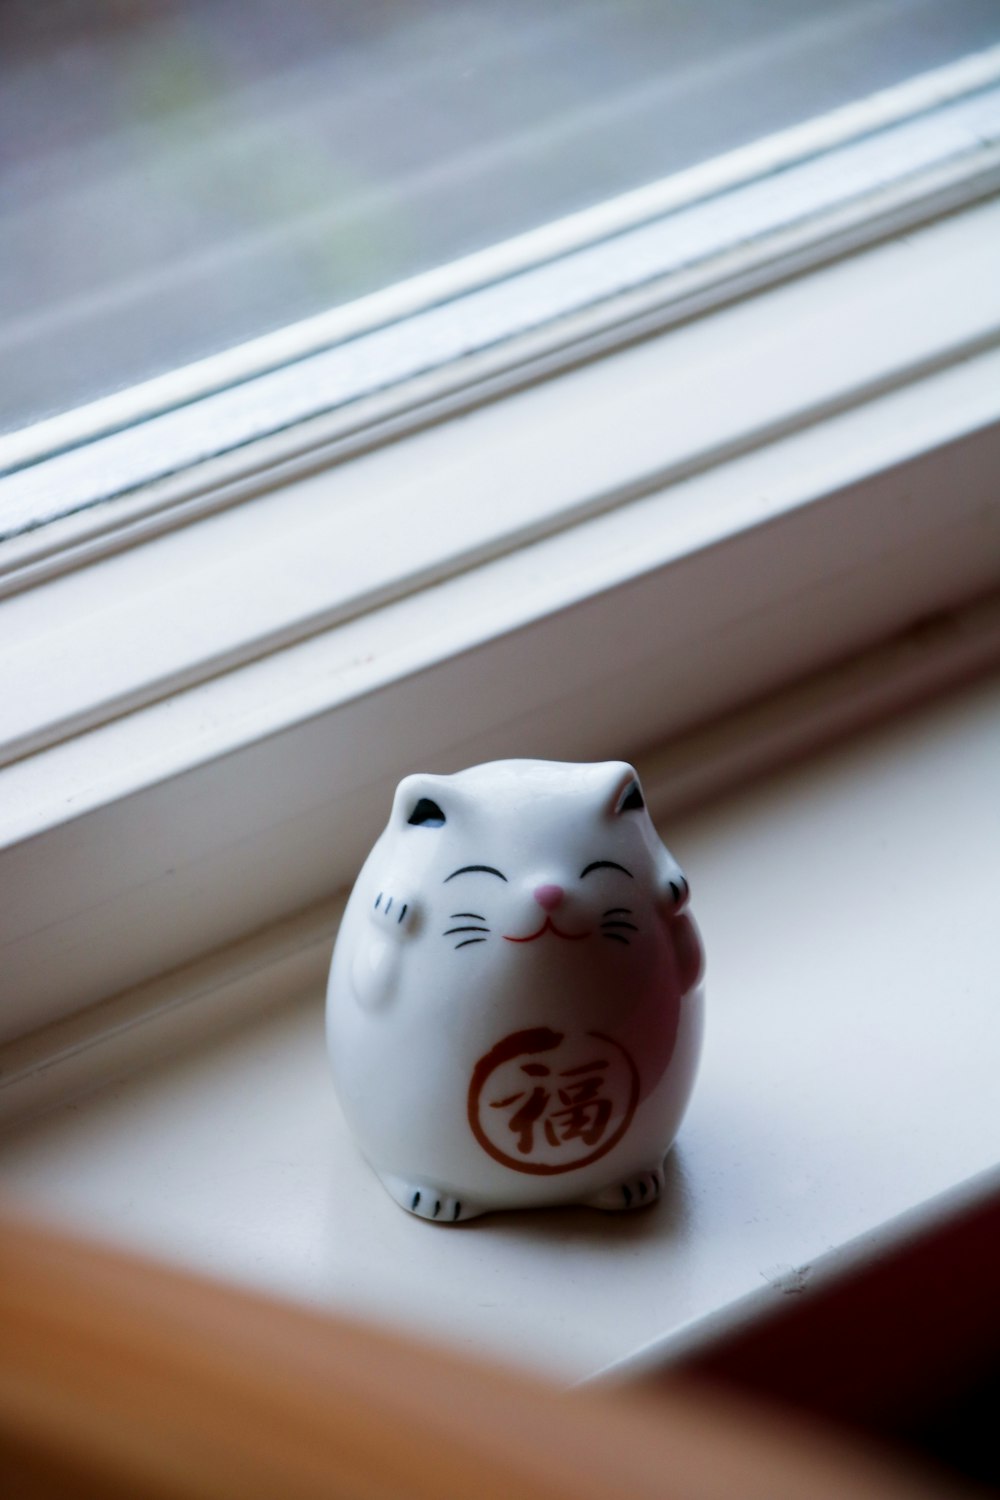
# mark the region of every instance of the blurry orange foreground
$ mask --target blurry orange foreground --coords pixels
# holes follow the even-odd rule
[[[591,1389],[566,1394],[533,1378],[495,1368],[70,1238],[10,1221],[0,1224],[0,1491],[21,1500],[74,1496],[293,1500],[297,1497],[431,1497],[441,1500],[608,1500],[612,1497],[696,1497],[829,1500],[940,1496],[943,1490],[765,1409],[753,1408],[701,1386],[677,1382],[645,1395]]]

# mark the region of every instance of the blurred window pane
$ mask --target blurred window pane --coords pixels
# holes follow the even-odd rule
[[[0,9],[0,431],[9,431],[342,303],[813,116],[1000,40],[999,0],[574,0],[45,0],[5,0]]]

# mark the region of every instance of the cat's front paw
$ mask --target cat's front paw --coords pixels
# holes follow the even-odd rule
[[[704,951],[696,925],[688,913],[684,913],[670,923],[670,934],[673,944],[681,995],[687,995],[702,979],[704,972]]]
[[[419,919],[419,906],[417,902],[386,889],[377,891],[370,908],[370,916],[377,929],[388,937],[400,938],[407,936],[415,930]]]
[[[661,909],[668,918],[678,916],[686,908],[690,895],[689,883],[678,865],[672,859],[659,871],[659,892]]]
[[[387,1190],[397,1203],[416,1217],[444,1224],[451,1224],[479,1216],[485,1210],[474,1203],[459,1198],[425,1182],[411,1182],[395,1176],[380,1174],[380,1179]]]
[[[629,1177],[611,1185],[585,1200],[585,1206],[593,1207],[607,1212],[623,1212],[649,1206],[658,1201],[663,1191],[664,1177],[662,1167],[656,1167]]]
[[[368,913],[371,924],[362,940],[357,943],[350,966],[352,988],[356,999],[363,1009],[376,1010],[388,1004],[396,995],[404,965],[404,940],[417,929],[421,915],[418,903],[383,889],[370,898]]]

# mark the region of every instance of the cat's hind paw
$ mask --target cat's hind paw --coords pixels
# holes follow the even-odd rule
[[[485,1211],[480,1206],[425,1183],[410,1182],[394,1176],[380,1175],[380,1179],[388,1192],[399,1205],[416,1217],[443,1224],[462,1222],[478,1216]]]
[[[607,1212],[623,1212],[649,1206],[658,1201],[663,1191],[664,1179],[662,1168],[656,1167],[622,1180],[603,1189],[585,1201],[585,1206],[593,1207]]]

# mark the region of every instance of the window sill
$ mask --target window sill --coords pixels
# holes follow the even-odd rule
[[[445,1232],[406,1217],[392,1204],[355,1151],[334,1105],[323,1051],[318,980],[326,949],[287,977],[286,1003],[128,1079],[7,1130],[0,1179],[12,1202],[221,1275],[555,1371],[564,1378],[584,1378],[659,1341],[660,1355],[698,1320],[740,1315],[751,1293],[807,1292],[814,1260],[861,1238],[862,1254],[876,1254],[889,1222],[990,1167],[1000,1119],[993,1071],[1000,1039],[994,995],[1000,966],[993,911],[1000,873],[995,754],[1000,724],[1000,682],[994,676],[670,822],[669,840],[691,873],[709,957],[709,1030],[702,1076],[671,1164],[667,1202],[649,1214],[614,1220],[583,1211],[499,1216]]]
[[[994,485],[1000,430],[996,307],[988,299],[999,206],[992,201],[939,221],[446,424],[0,602],[0,628],[16,645],[5,661],[0,781],[0,943],[3,987],[1,1042],[215,951],[324,899],[351,879],[396,779],[419,764],[440,769],[508,753],[577,758],[638,753],[997,589],[1000,523]],[[401,556],[417,568],[401,593],[389,574]],[[992,627],[981,636],[980,669],[997,645]]]

